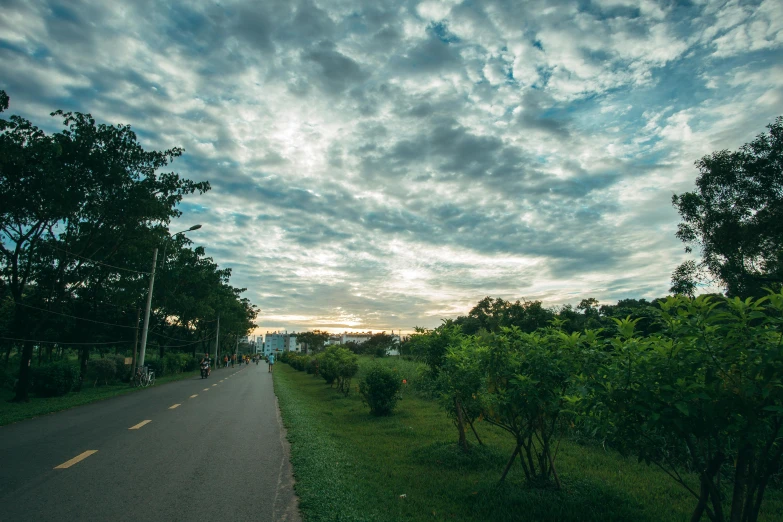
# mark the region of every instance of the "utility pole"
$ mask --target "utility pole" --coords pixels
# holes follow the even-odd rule
[[[135,325],[135,335],[132,361],[131,378],[135,374],[136,368],[139,333],[140,310],[141,309],[137,308],[136,320]]]
[[[220,316],[218,314],[217,323],[216,339],[215,346],[215,365],[218,365],[217,364],[219,337]]]
[[[237,333],[236,344],[235,351],[235,355],[237,358],[238,360],[238,348],[239,340],[239,336]]]
[[[153,254],[152,270],[150,276],[150,280],[148,294],[147,298],[142,336],[141,351],[138,365],[143,367],[145,359],[149,320],[154,282],[158,248],[156,247]],[[168,239],[172,239],[178,235],[187,232],[202,228],[200,224],[193,226],[186,230],[181,231],[169,236],[164,244],[164,253],[168,243]],[[165,263],[165,257],[164,255],[163,263]]]
[[[156,263],[158,250],[156,247],[153,255],[152,270],[150,276],[150,280],[145,312],[142,334],[141,348],[138,366],[144,366],[149,323],[152,295],[154,283]]]

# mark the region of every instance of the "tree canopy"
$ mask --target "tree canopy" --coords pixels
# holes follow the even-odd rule
[[[688,261],[678,267],[672,275],[672,292],[693,296],[698,283],[704,280],[714,281],[724,286],[729,296],[761,296],[765,287],[776,287],[783,279],[783,117],[779,117],[767,127],[769,132],[761,134],[737,151],[722,150],[703,157],[695,163],[699,171],[695,191],[673,196],[672,201],[682,218],[676,236],[686,244],[686,251],[690,252],[694,246],[700,250],[701,262]]]
[[[157,248],[164,253],[159,257],[150,328],[150,344],[159,347],[161,357],[167,348],[194,350],[214,338],[216,317],[221,316],[221,332],[244,336],[252,326],[257,310],[229,281],[231,269],[220,269],[201,247],[191,248],[189,238],[168,233],[171,220],[182,215],[178,207],[185,197],[210,191],[209,181],[193,181],[164,169],[184,152],[181,148],[147,152],[140,144],[130,126],[99,124],[88,114],[55,111],[51,115],[62,119],[63,130],[48,135],[23,117],[0,118],[0,256],[0,298],[13,309],[12,319],[0,321],[0,341],[6,349],[6,359],[14,346],[22,345],[16,400],[27,400],[30,360],[35,346],[79,346],[83,376],[91,348],[133,343],[138,309],[144,307],[153,250]],[[0,112],[8,107],[8,96],[0,90]]]

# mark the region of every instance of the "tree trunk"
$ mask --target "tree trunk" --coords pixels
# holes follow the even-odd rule
[[[702,475],[700,482],[700,494],[698,502],[690,520],[690,522],[700,522],[702,515],[707,507],[707,503],[709,498],[709,488],[705,481],[704,477]]]
[[[89,358],[90,352],[90,348],[87,346],[85,346],[80,349],[80,375],[79,382],[77,386],[77,390],[81,390],[84,381],[86,377],[87,369],[87,363]]]
[[[738,452],[735,475],[730,515],[730,522],[741,522],[745,502],[748,479],[749,458],[752,458],[752,449],[745,445]]]
[[[554,461],[551,455],[551,453],[547,452],[547,454],[551,468],[552,473],[555,480],[557,489],[561,489],[561,483],[555,467]]]
[[[467,421],[479,444],[479,445],[483,445],[483,443],[474,427],[473,423],[465,414],[465,417]],[[463,416],[464,414],[464,409],[463,411]]]
[[[505,479],[509,470],[510,470],[511,466],[520,450],[520,444],[518,443],[515,448],[515,449],[504,470],[501,477],[500,482],[503,482]]]
[[[31,367],[30,368],[33,352],[33,346],[32,342],[24,342],[21,354],[20,368],[16,391],[16,394],[13,400],[15,402],[29,402],[29,398],[28,391],[30,383]]]
[[[465,425],[463,416],[462,409],[459,399],[455,397],[454,400],[454,407],[456,412],[457,420],[457,427],[459,435],[459,439],[458,444],[466,452],[468,448],[465,431]]]
[[[20,367],[14,402],[29,402],[29,398],[28,391],[30,383],[31,364],[33,349],[32,342],[24,342],[21,352],[20,363]],[[21,305],[21,296],[15,296],[14,330],[17,338],[24,339],[26,335],[26,316],[25,311]]]

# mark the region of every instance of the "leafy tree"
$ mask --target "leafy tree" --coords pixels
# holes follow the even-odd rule
[[[364,402],[369,406],[371,414],[381,416],[390,415],[393,411],[400,398],[399,392],[401,387],[401,380],[397,372],[384,366],[376,365],[368,369],[364,378],[360,383],[359,390]]]
[[[23,118],[13,116],[8,120],[0,119],[0,184],[5,188],[0,195],[0,275],[15,303],[15,338],[29,338],[28,333],[36,328],[25,302],[34,293],[40,301],[45,297],[46,308],[59,308],[69,301],[92,301],[88,307],[94,312],[99,306],[94,297],[100,286],[115,284],[118,271],[105,270],[110,265],[125,262],[116,252],[139,231],[149,230],[150,226],[164,225],[180,214],[176,207],[185,194],[209,190],[209,184],[180,178],[176,173],[156,173],[183,152],[178,148],[160,152],[143,150],[129,126],[97,124],[89,114],[57,112],[51,114],[62,117],[66,129],[49,136]],[[16,397],[17,401],[26,401],[33,344],[28,342],[23,346]],[[82,377],[85,371],[88,347],[82,350]],[[101,261],[105,264],[85,263],[87,259]],[[2,106],[6,107],[7,97],[2,96]]]
[[[695,163],[699,171],[695,191],[673,196],[672,201],[684,221],[678,226],[677,237],[686,243],[686,253],[696,246],[701,250],[701,263],[687,263],[675,270],[672,279],[672,292],[692,296],[699,280],[709,276],[725,286],[728,296],[763,296],[763,287],[773,286],[778,287],[783,279],[783,117],[779,117],[768,127],[768,133],[763,133],[735,152],[724,150],[702,158]]]
[[[705,513],[711,521],[755,522],[770,478],[780,468],[783,449],[783,293],[774,293],[757,300],[733,298],[728,300],[702,296],[693,300],[683,296],[672,297],[660,303],[661,332],[647,338],[636,335],[634,319],[617,320],[617,336],[611,340],[611,359],[597,375],[596,415],[603,415],[620,449],[636,453],[642,461],[657,465],[693,495],[696,505],[691,520],[698,521]],[[681,470],[696,470],[700,484],[694,489]]]
[[[317,353],[322,350],[325,344],[330,337],[328,333],[320,330],[315,330],[308,332],[304,332],[297,334],[297,343],[303,346],[308,353],[310,352]]]
[[[475,428],[474,423],[482,414],[479,396],[484,388],[486,378],[481,369],[481,352],[474,341],[473,337],[461,336],[461,345],[448,347],[444,360],[441,366],[437,384],[440,401],[458,431],[458,445],[465,451],[469,450],[466,435],[466,424],[470,427],[479,444],[483,444]]]
[[[359,369],[357,356],[347,349],[334,345],[326,348],[318,357],[318,366],[320,374],[326,381],[330,385],[336,382],[338,389],[346,395],[349,393],[351,379],[355,376]]]
[[[361,344],[363,353],[370,354],[379,357],[385,357],[390,349],[394,348],[396,344],[395,338],[391,335],[383,332],[371,336],[368,340]]]
[[[465,316],[459,317],[453,322],[462,327],[462,331],[467,335],[473,335],[483,329],[489,332],[497,332],[503,327],[515,326],[525,331],[531,332],[546,326],[553,315],[553,311],[543,308],[541,301],[520,301],[512,302],[497,298],[485,297]]]
[[[580,399],[575,389],[579,381],[579,376],[592,357],[587,356],[598,341],[594,332],[568,334],[552,329],[529,334],[513,326],[490,335],[483,341],[482,366],[487,378],[486,390],[481,394],[485,421],[506,431],[514,438],[515,448],[500,478],[504,480],[518,454],[527,480],[535,484],[547,484],[553,479],[559,488],[560,483],[555,466],[558,442],[562,435],[564,416],[573,415],[573,405]]]

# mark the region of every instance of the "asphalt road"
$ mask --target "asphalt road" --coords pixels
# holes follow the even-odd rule
[[[299,521],[287,447],[272,386],[272,377],[265,364],[214,370],[208,379],[195,378],[153,387],[134,393],[0,428],[0,521],[188,521]]]

